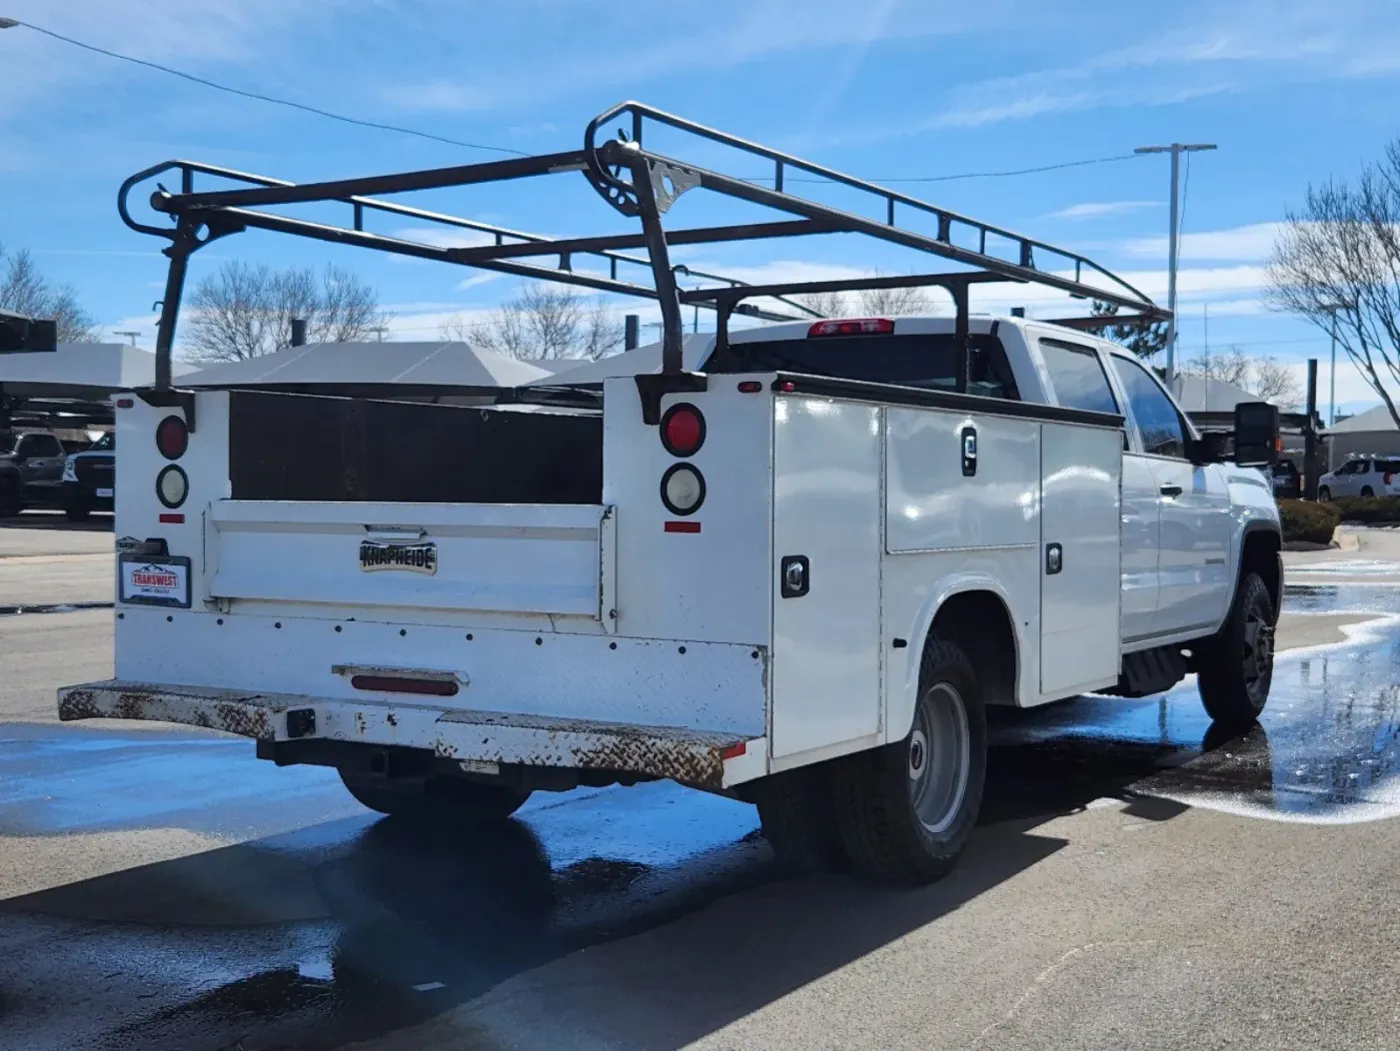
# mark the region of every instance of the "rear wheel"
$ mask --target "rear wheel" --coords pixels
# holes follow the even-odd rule
[[[1201,648],[1196,656],[1198,687],[1206,713],[1224,729],[1239,730],[1252,725],[1263,711],[1268,698],[1273,668],[1275,615],[1269,591],[1259,574],[1250,572],[1242,579],[1230,614],[1219,632]]]
[[[438,821],[450,823],[476,823],[503,820],[517,810],[528,798],[531,793],[503,786],[439,777],[417,778],[386,778],[340,770],[341,779],[352,796],[365,807],[383,814],[398,816],[409,820]]]
[[[1363,486],[1359,495],[1363,498],[1370,498],[1374,497],[1374,490],[1369,486]]]
[[[842,761],[836,760],[770,776],[752,787],[752,797],[758,808],[763,834],[781,861],[797,871],[832,871],[844,868],[846,859],[834,817],[830,784],[831,769]]]
[[[920,693],[910,734],[902,741],[846,758],[833,768],[831,787],[841,841],[854,869],[867,877],[889,883],[918,884],[937,880],[952,870],[974,828],[982,797],[986,768],[986,726],[981,687],[972,662],[957,644],[931,639],[925,648],[920,680]]]
[[[1317,498],[1319,502],[1329,502],[1331,499],[1330,489],[1325,486],[1321,486],[1318,490]]]

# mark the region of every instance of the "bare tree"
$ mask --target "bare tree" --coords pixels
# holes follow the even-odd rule
[[[71,286],[55,286],[41,274],[27,249],[7,253],[4,243],[0,243],[0,309],[32,317],[55,321],[59,342],[81,342],[96,338],[93,319],[80,305]]]
[[[1231,346],[1220,354],[1199,357],[1183,364],[1180,370],[1183,375],[1194,375],[1217,380],[1245,390],[1261,400],[1273,402],[1284,407],[1296,405],[1302,395],[1299,382],[1290,369],[1273,357],[1252,358],[1238,346]]]
[[[934,312],[933,300],[926,287],[863,288],[855,293],[856,302],[861,313],[869,316],[892,317],[921,314],[929,314]],[[882,276],[877,272],[876,277]]]
[[[790,297],[793,301],[825,318],[837,318],[850,313],[847,296],[841,292],[803,293]]]
[[[1272,303],[1276,308],[1301,315],[1326,332],[1336,331],[1337,339],[1399,426],[1400,415],[1385,383],[1400,384],[1400,140],[1392,140],[1381,162],[1365,165],[1356,184],[1336,180],[1308,188],[1301,212],[1289,212],[1275,245],[1268,278]]]
[[[310,342],[352,342],[366,339],[382,325],[376,292],[353,273],[328,265],[319,278],[310,267],[277,271],[263,264],[252,265],[236,261],[227,263],[197,286],[189,301],[192,314],[185,343],[190,359],[203,362],[245,360],[282,350],[290,345],[292,319],[301,318],[307,321],[307,337]]]
[[[458,315],[439,328],[443,338],[464,340],[479,348],[517,358],[546,360],[561,359],[596,359],[617,350],[623,343],[623,325],[602,303],[571,288],[557,288],[544,284],[530,283],[523,286],[518,294],[493,311],[485,322],[469,323]]]

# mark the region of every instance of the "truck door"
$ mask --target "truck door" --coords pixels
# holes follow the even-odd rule
[[[1134,455],[1125,430],[1123,442],[1121,529],[1121,634],[1124,641],[1151,634],[1159,602],[1158,559],[1160,540],[1160,513],[1158,484],[1149,463],[1142,457]],[[1126,415],[1106,376],[1104,357],[1094,347],[1062,339],[1040,339],[1040,349],[1056,402],[1065,407]]]
[[[1219,621],[1233,593],[1229,575],[1229,546],[1232,528],[1228,490],[1223,472],[1215,465],[1195,466],[1186,459],[1185,438],[1189,430],[1178,409],[1155,379],[1137,363],[1115,354],[1112,359],[1126,396],[1138,440],[1132,455],[1142,458],[1156,484],[1160,523],[1158,558],[1159,600],[1151,634],[1159,637],[1192,630],[1209,630]]]

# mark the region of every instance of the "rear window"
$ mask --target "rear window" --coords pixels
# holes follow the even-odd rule
[[[1400,473],[1400,460],[1383,460],[1375,462],[1375,467],[1377,471],[1387,473]]]
[[[1059,405],[1085,410],[1111,414],[1117,414],[1119,410],[1098,353],[1091,348],[1060,341],[1042,340],[1039,345]]]
[[[945,391],[956,390],[956,338],[951,334],[893,334],[807,338],[732,344],[723,360],[717,353],[707,364],[707,372],[720,373],[781,371]],[[989,335],[969,335],[969,393],[1010,400],[1020,399],[1001,341]]]

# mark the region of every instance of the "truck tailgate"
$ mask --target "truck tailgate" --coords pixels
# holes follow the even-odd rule
[[[356,607],[398,607],[573,615],[604,620],[613,603],[613,509],[598,505],[520,504],[436,504],[220,500],[211,504],[206,514],[204,590],[206,599],[280,601]]]

